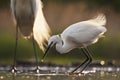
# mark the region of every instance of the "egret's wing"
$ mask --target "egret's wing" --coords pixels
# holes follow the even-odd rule
[[[87,22],[83,23],[78,23],[75,25],[71,27],[72,28],[68,30],[69,32],[66,31],[67,35],[66,34],[66,39],[68,39],[70,41],[75,42],[81,44],[79,43],[84,43],[92,41],[97,38],[98,38],[99,34],[106,32],[106,28],[101,26],[96,26],[92,24],[86,23]]]

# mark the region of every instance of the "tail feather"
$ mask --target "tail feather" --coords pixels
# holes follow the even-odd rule
[[[38,44],[41,50],[44,51],[45,40],[49,40],[48,39],[50,36],[50,29],[44,17],[42,9],[42,5],[41,0],[38,0],[37,2],[37,6],[38,6],[36,14],[35,19],[33,30],[34,38]]]
[[[96,23],[103,26],[106,25],[106,16],[104,14],[100,14],[95,18],[88,20],[95,23]]]

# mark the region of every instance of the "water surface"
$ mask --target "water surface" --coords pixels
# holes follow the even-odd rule
[[[9,72],[4,70],[5,71],[0,71],[0,80],[120,80],[120,68],[118,67],[114,68],[116,67],[94,67],[88,68],[82,73],[84,74],[74,75],[69,75],[68,72],[74,68],[57,67],[51,67],[49,68],[45,67],[41,67],[42,71],[38,74],[34,73],[36,72],[30,71],[28,70],[19,72],[15,74],[13,74]],[[33,69],[33,67],[29,68],[26,68],[23,70],[28,69]],[[24,68],[20,68],[20,67],[17,69],[22,69]]]

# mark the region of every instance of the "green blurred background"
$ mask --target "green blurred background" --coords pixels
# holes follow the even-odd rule
[[[93,45],[89,46],[90,49],[92,53],[92,55],[95,61],[97,60],[114,61],[118,64],[120,64],[120,19],[120,0],[42,0],[44,5],[44,7],[43,9],[45,17],[52,31],[52,35],[60,33],[71,24],[72,24],[79,21],[86,20],[91,18],[99,13],[103,13],[105,14],[107,18],[107,22],[106,26],[108,30],[106,34],[105,35],[106,37],[99,40],[99,42]],[[10,1],[8,0],[0,0],[0,64],[12,64],[15,44],[15,27],[12,20],[10,8]],[[67,54],[63,54],[61,55],[54,49],[56,48],[52,48],[45,60],[47,62],[54,62],[58,64],[68,64],[72,62],[77,62],[82,60],[85,58],[84,56],[79,49],[72,50],[72,51]],[[24,40],[20,32],[19,34],[19,43],[17,53],[17,60],[22,61],[29,61],[34,62],[34,56],[33,49],[32,45],[31,40]],[[37,45],[37,50],[39,57],[40,60],[43,54],[43,53],[39,48]]]

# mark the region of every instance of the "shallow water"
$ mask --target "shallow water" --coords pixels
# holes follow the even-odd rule
[[[41,67],[41,70],[39,74],[37,74],[31,70],[34,70],[34,67],[18,67],[19,71],[18,73],[14,74],[13,74],[9,72],[8,73],[8,68],[10,67],[4,68],[6,67],[0,67],[0,80],[120,80],[120,68],[118,67],[90,67],[86,69],[83,73],[84,74],[74,75],[69,75],[68,72],[69,72],[73,69],[75,68],[58,67]],[[20,70],[21,68],[21,72]]]
[[[120,72],[111,72],[113,73],[105,72],[100,72],[92,73],[77,75],[73,75],[59,74],[32,74],[28,73],[16,74],[7,73],[1,72],[0,75],[0,80],[120,80]]]

